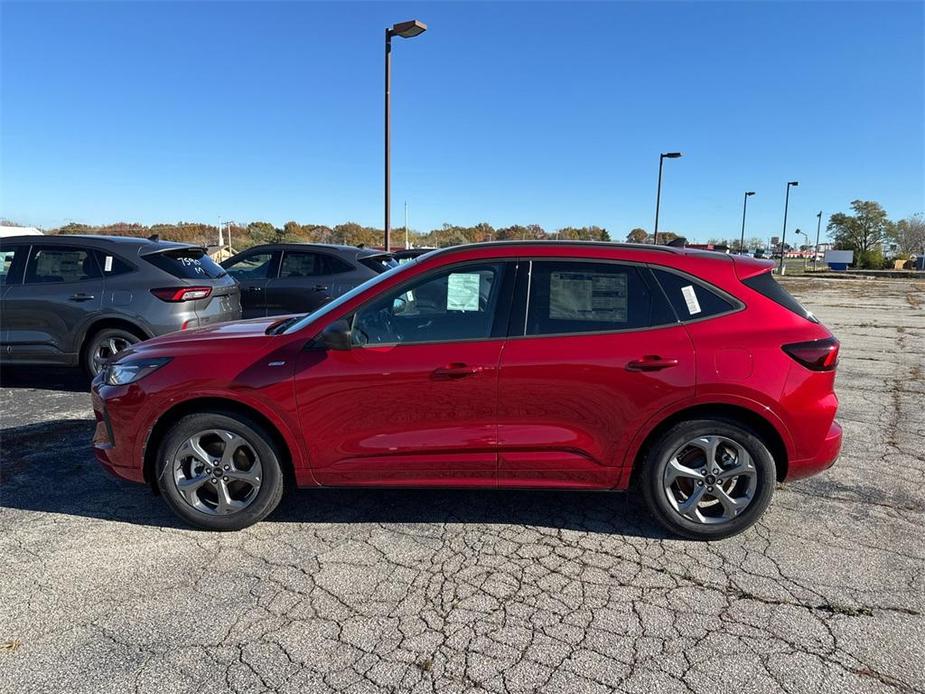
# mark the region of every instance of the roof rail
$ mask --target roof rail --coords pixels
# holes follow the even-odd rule
[[[682,253],[682,249],[663,245],[598,241],[566,240],[512,240],[508,241],[493,241],[464,244],[438,249],[432,254],[441,254],[481,248],[496,248],[500,246],[508,247],[512,246],[537,247],[564,246],[574,246],[612,248],[645,251],[656,251],[674,254]]]

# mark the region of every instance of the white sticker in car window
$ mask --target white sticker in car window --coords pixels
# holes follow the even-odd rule
[[[694,315],[701,312],[701,308],[694,288],[692,285],[687,285],[681,288],[681,289],[689,314]]]
[[[453,273],[448,276],[447,293],[447,311],[479,311],[480,281],[480,273]]]
[[[104,268],[105,272],[111,272],[113,264],[113,256],[108,255],[105,257]]]

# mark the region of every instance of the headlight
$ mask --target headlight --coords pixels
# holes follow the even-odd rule
[[[129,359],[125,361],[110,364],[106,367],[105,382],[109,385],[123,385],[135,382],[171,361],[171,357],[163,357],[159,358],[137,359]]]

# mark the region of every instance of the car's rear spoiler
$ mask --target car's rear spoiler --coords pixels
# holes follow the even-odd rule
[[[775,261],[767,259],[759,259],[744,255],[735,255],[729,255],[733,259],[736,274],[739,280],[744,280],[767,272],[775,266]]]
[[[171,245],[149,249],[143,249],[139,251],[139,255],[142,256],[154,255],[174,251],[194,250],[200,251],[204,254],[207,254],[207,249],[203,246],[192,244],[182,244],[178,243],[175,245]]]

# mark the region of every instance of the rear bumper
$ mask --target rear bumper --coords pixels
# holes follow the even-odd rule
[[[819,473],[831,467],[839,456],[842,444],[842,428],[837,421],[833,421],[826,436],[817,452],[812,457],[798,460],[791,460],[788,465],[786,481],[805,478]]]

